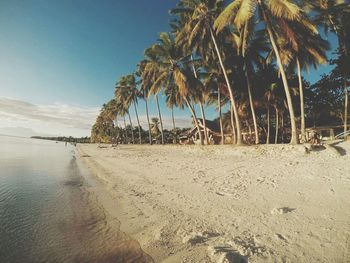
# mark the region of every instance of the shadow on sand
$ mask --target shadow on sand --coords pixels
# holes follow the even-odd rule
[[[339,144],[343,141],[338,141],[340,142],[336,142],[328,145],[333,148],[342,156],[343,156],[347,155],[347,151],[343,148],[337,145]]]
[[[327,149],[326,148],[326,147],[322,145],[311,145],[311,151],[316,152],[322,151]]]
[[[226,254],[226,258],[227,262],[238,263],[248,263],[248,258],[239,254],[240,253],[232,248],[233,247],[227,246],[219,246],[215,247],[215,249],[217,252],[221,252]]]

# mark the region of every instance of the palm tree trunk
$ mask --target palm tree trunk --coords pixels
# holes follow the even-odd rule
[[[234,112],[232,104],[231,103],[230,112],[231,121],[232,135],[232,144],[236,144],[237,143],[237,139],[235,125],[234,116]]]
[[[270,142],[270,108],[268,105],[267,110],[267,127],[268,125],[267,129],[267,133],[266,144],[269,144]]]
[[[300,101],[301,119],[301,134],[302,142],[306,142],[305,127],[305,118],[304,94],[302,79],[301,72],[301,68],[299,59],[298,57],[296,61],[297,65],[297,68],[299,84]]]
[[[347,127],[348,111],[348,92],[347,85],[346,76],[344,76],[344,133],[347,131]],[[344,35],[341,37],[333,20],[332,16],[329,15],[328,18],[331,23],[332,26],[335,33],[336,33],[338,40],[338,44],[340,48],[344,53],[344,54],[347,58],[347,50],[344,41]],[[347,140],[347,136],[344,134],[344,140]]]
[[[197,80],[198,78],[195,66],[193,60],[193,56],[191,53],[191,64],[193,72],[194,75]]]
[[[146,111],[148,126],[149,140],[149,144],[152,145],[152,141],[151,126],[149,117],[148,104],[148,100],[149,99],[145,98]]]
[[[172,118],[173,126],[173,134],[174,138],[173,139],[173,143],[176,144],[177,142],[176,126],[175,124],[174,111],[173,107],[171,107]]]
[[[282,143],[284,143],[284,111],[282,111],[281,118],[281,133]]]
[[[224,136],[223,125],[222,114],[221,99],[221,95],[220,88],[218,85],[218,99],[219,115],[220,126],[221,138],[221,143],[223,146],[225,142],[224,140]]]
[[[134,134],[133,127],[130,114],[129,115],[129,110],[127,113],[129,118],[129,122],[131,127],[131,131],[132,143],[135,144],[134,138]]]
[[[290,116],[291,128],[291,139],[290,143],[293,144],[297,144],[298,140],[294,110],[291,96],[285,71],[283,67],[283,66],[279,52],[272,29],[272,27],[271,23],[266,14],[265,11],[264,5],[261,0],[257,0],[264,20],[266,24],[266,26],[272,47],[274,51],[279,69],[281,74],[282,79],[285,92],[287,100],[288,108]]]
[[[275,144],[279,143],[278,142],[278,138],[279,124],[279,112],[277,107],[275,107],[275,115],[276,113],[275,122]]]
[[[158,96],[156,93],[155,98],[156,96],[156,101],[158,113],[160,123],[161,129],[161,133],[162,143],[164,146],[164,135],[163,124],[160,110]]]
[[[128,135],[126,122],[125,115],[123,117],[125,132],[125,142],[127,145],[128,139]]]
[[[251,143],[252,133],[251,124],[250,126],[248,119],[246,122],[248,128],[249,136],[249,145]]]
[[[236,104],[233,94],[229,79],[228,78],[225,67],[223,63],[219,49],[217,45],[216,39],[213,32],[212,28],[210,26],[210,32],[213,43],[215,47],[216,52],[219,59],[219,62],[225,78],[226,84],[227,85],[230,96],[230,98],[234,112],[236,124],[237,132],[237,144],[242,144],[242,137],[240,121]]]
[[[199,133],[200,141],[201,145],[204,145],[202,133],[201,133],[199,124],[197,118],[195,111],[191,104],[189,102],[187,98],[185,96],[184,99],[189,109],[190,110],[193,117],[193,118],[195,125],[196,126]]]
[[[135,101],[134,103],[134,107],[137,120],[138,125],[139,137],[139,144],[142,144],[141,128],[140,124],[137,110],[137,109]]]
[[[347,128],[348,124],[347,126],[348,116],[348,91],[347,82],[345,78],[344,81],[344,94],[345,98],[344,103],[344,132],[347,132]],[[347,140],[347,135],[344,134],[344,140]]]
[[[204,110],[203,105],[201,102],[199,104],[202,117],[204,130],[204,136],[205,142],[208,146],[209,144],[208,135],[206,125],[206,119]]]
[[[115,131],[117,131],[115,132],[116,144],[118,144],[119,134],[119,126],[117,118],[118,118],[118,115],[116,115],[114,119],[115,125],[116,123],[115,127]],[[118,133],[116,132],[118,131]]]
[[[259,144],[259,137],[257,123],[256,115],[253,102],[253,98],[252,93],[250,79],[250,69],[245,60],[246,76],[247,85],[249,100],[250,105],[253,121],[254,125],[255,139],[255,144]]]
[[[205,115],[202,102],[199,103],[199,104],[201,112],[203,123],[204,131],[205,141],[207,145],[209,144],[208,137],[208,135],[206,127],[205,119]],[[191,53],[191,64],[193,72],[194,75],[197,80],[198,78],[198,77],[195,66],[193,60],[193,56]]]

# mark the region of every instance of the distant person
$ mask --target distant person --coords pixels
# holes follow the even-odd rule
[[[314,132],[311,140],[311,144],[314,145],[320,145],[320,137],[319,132],[318,134],[315,130]]]
[[[65,146],[67,146],[67,141],[65,141]]]

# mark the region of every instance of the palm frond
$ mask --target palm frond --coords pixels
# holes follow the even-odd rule
[[[277,18],[281,18],[289,20],[299,20],[301,15],[302,10],[295,4],[291,2],[288,0],[269,0],[268,3],[268,8],[272,15]]]
[[[177,68],[176,70],[175,68],[173,75],[174,73],[174,80],[176,84],[178,87],[179,94],[183,97],[187,96],[188,91],[187,80],[186,76]]]
[[[235,17],[234,22],[235,26],[239,29],[248,23],[249,20],[253,17],[256,10],[257,2],[254,0],[245,0],[243,1],[242,1],[238,11]]]
[[[218,33],[219,32],[222,31],[225,27],[225,26],[229,24],[233,24],[235,16],[239,9],[243,0],[235,0],[237,1],[232,1],[217,18],[214,23],[214,27]]]

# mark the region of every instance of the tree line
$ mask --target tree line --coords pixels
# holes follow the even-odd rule
[[[221,143],[225,142],[224,133],[231,132],[233,144],[244,144],[243,135],[248,129],[253,136],[253,143],[287,142],[294,144],[306,141],[306,126],[342,122],[345,132],[348,128],[348,89],[350,77],[349,43],[350,37],[350,1],[318,0],[235,0],[226,4],[221,0],[180,0],[176,7],[170,10],[172,17],[170,24],[170,32],[162,32],[156,42],[144,50],[144,57],[138,64],[134,72],[119,79],[115,87],[115,96],[108,103],[104,104],[91,132],[92,142],[110,142],[114,140],[135,143],[154,142],[155,137],[163,144],[178,141],[179,130],[176,126],[173,108],[188,109],[192,116],[194,125],[200,130],[198,118],[206,120],[205,105],[215,106],[218,113],[217,121],[220,127]],[[330,64],[333,70],[327,75],[322,75],[319,81],[311,85],[304,78],[311,67],[316,69],[323,64]],[[173,128],[170,132],[164,130],[159,98],[161,94],[165,96],[167,107],[171,110]],[[144,100],[148,126],[147,132],[141,128],[138,113],[138,104],[140,100]],[[158,114],[157,119],[151,122],[148,107],[150,97],[155,98]],[[332,33],[337,37],[335,51],[328,57],[327,53],[332,47],[325,37]],[[199,134],[201,144],[208,144],[209,140],[204,121],[204,132]],[[135,112],[137,124],[134,128],[130,114],[131,108]],[[124,127],[118,126],[117,117],[124,117]]]
[[[77,143],[90,143],[91,141],[90,137],[76,137],[68,136],[70,137],[64,136],[31,136],[31,138],[35,139],[48,140],[64,142]]]

